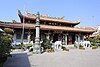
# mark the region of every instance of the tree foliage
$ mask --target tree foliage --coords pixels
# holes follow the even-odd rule
[[[100,44],[100,36],[96,36],[93,38],[87,38],[89,39],[86,39],[90,41],[92,45],[96,45]]]
[[[14,30],[10,28],[4,28],[4,31],[9,34],[10,34],[14,33]]]
[[[44,42],[40,45],[43,47],[44,51],[46,51],[46,49],[51,49],[52,47],[52,43],[51,45],[50,40],[46,39],[42,41]]]
[[[13,32],[7,30],[3,30],[6,32],[2,33],[1,34],[0,39],[1,37],[0,42],[0,64],[1,64],[6,60],[8,56],[10,56],[11,47],[12,39],[12,34]],[[11,30],[13,29],[8,29]],[[9,32],[9,33],[8,34],[8,32]],[[10,33],[11,33],[11,34],[10,35]]]

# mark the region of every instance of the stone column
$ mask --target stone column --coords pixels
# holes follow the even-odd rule
[[[30,39],[31,35],[29,33],[28,35],[28,43],[30,43]]]
[[[65,45],[66,45],[65,34],[63,34],[62,40],[62,44]]]
[[[78,42],[80,42],[80,35],[78,35]]]
[[[36,29],[36,32],[35,43],[33,46],[33,53],[37,54],[41,53],[41,49],[40,40],[40,16],[39,11],[36,16],[36,27],[35,25]]]
[[[50,37],[50,34],[48,34],[50,33],[46,34],[46,37],[49,41]]]
[[[83,43],[84,41],[84,34],[83,36]]]
[[[78,42],[78,35],[75,35],[75,42]]]
[[[67,46],[67,36],[68,34],[65,35],[65,41]]]

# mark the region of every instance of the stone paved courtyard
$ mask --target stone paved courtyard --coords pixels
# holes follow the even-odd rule
[[[73,49],[68,52],[64,51],[60,51],[52,53],[48,53],[38,54],[27,53],[27,56],[29,60],[28,59],[29,63],[28,63],[30,67],[100,67],[100,49],[93,49],[95,50],[90,49],[82,50],[77,49]],[[10,67],[8,66],[7,65],[7,61],[5,64],[5,67]],[[27,62],[27,60],[23,60],[22,58],[22,61]],[[15,63],[17,62],[13,62],[13,64]],[[11,64],[10,62],[9,66]],[[21,64],[20,62],[19,64]],[[27,64],[26,62],[25,64]],[[18,66],[18,63],[17,64]]]
[[[100,49],[93,50],[89,49],[85,50],[73,49],[75,50],[70,50],[69,52],[63,51],[65,52],[60,52],[50,53],[46,53],[39,55],[40,54],[34,55],[34,54],[29,56],[29,60],[32,67],[100,67]]]

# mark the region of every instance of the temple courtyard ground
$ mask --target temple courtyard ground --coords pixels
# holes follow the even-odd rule
[[[18,51],[14,51],[12,52],[12,56],[11,58],[7,58],[9,59],[5,62],[4,67],[100,67],[100,48],[98,49],[88,49],[84,50],[74,49],[69,50],[69,52],[63,51],[59,51],[52,53],[35,54],[33,54],[30,52],[31,53],[27,52],[29,53]]]

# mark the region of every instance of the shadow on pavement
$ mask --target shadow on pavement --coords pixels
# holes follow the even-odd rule
[[[12,57],[9,57],[5,63],[4,62],[4,67],[31,67],[28,57],[27,53],[19,53],[15,54],[12,54]]]

